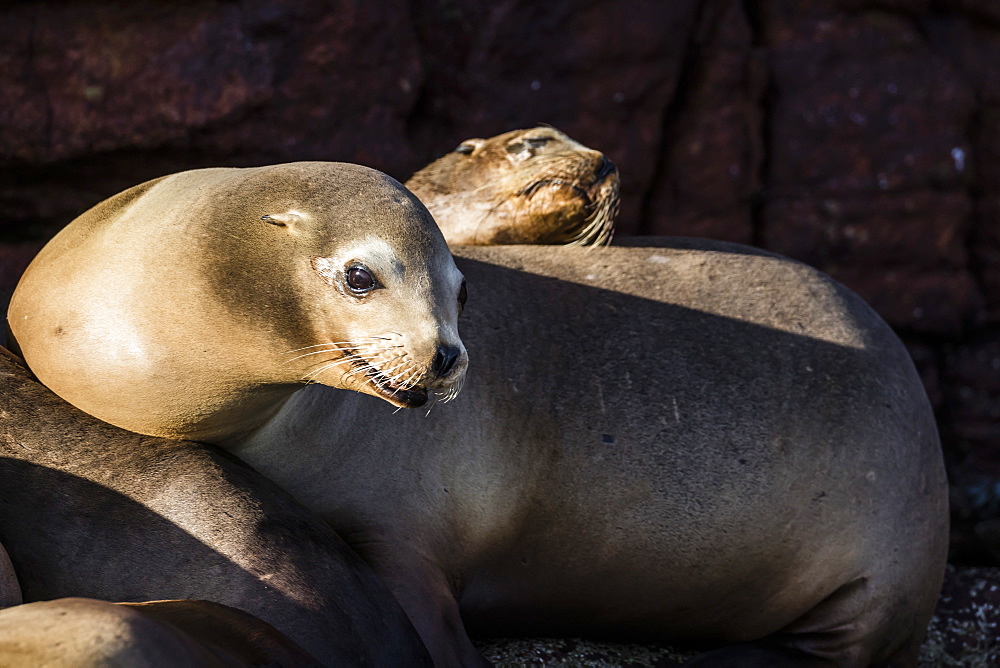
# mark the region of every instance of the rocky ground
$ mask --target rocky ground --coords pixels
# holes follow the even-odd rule
[[[1000,568],[956,568],[949,565],[942,594],[920,653],[920,668],[981,668],[1000,665]],[[666,646],[600,643],[575,639],[534,639],[530,640],[481,640],[476,643],[486,657],[500,666],[544,666],[548,668],[594,667],[599,668],[676,668],[696,653],[688,650]]]

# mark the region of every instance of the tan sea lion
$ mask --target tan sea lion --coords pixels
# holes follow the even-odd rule
[[[619,205],[619,180],[617,168],[600,152],[586,147],[552,127],[537,127],[512,131],[486,139],[477,138],[464,141],[454,150],[415,173],[405,184],[430,210],[449,244],[489,245],[530,243],[572,245],[605,245],[610,242]]]
[[[273,627],[242,611],[215,603],[196,600],[117,603],[81,598],[66,598],[22,605],[0,611],[0,666],[92,667],[101,666],[142,666],[148,668],[247,666],[318,666],[322,665]]]
[[[244,169],[203,169],[171,175],[134,187],[93,207],[64,228],[32,261],[13,294],[7,317],[13,347],[45,385],[82,410],[123,428],[149,435],[223,443],[262,424],[292,392],[311,381],[379,395],[397,406],[420,406],[433,394],[448,396],[459,387],[468,361],[456,328],[462,279],[428,211],[394,179],[374,170],[350,164],[313,162]]]
[[[946,486],[933,416],[909,356],[889,328],[853,294],[813,269],[762,251],[719,242],[674,240],[659,248],[456,248],[475,295],[462,326],[478,367],[460,401],[435,410],[393,414],[371,397],[314,386],[281,398],[278,406],[257,402],[256,431],[244,439],[236,429],[215,430],[233,451],[323,515],[382,576],[404,607],[439,665],[472,665],[482,661],[464,632],[542,636],[560,634],[700,642],[708,646],[731,645],[703,661],[751,665],[880,664],[913,658],[941,583],[947,535]],[[444,272],[434,252],[392,252],[427,282],[445,313],[418,322],[453,329],[460,272]],[[35,298],[47,296],[58,313],[76,306],[47,292],[67,268],[56,252],[34,267]],[[103,217],[154,215],[169,204],[147,207],[140,192],[132,202],[118,200]],[[199,373],[213,383],[219,367],[191,365],[180,386],[167,382],[161,397],[199,386]],[[218,205],[227,189],[210,184],[208,207],[222,230],[244,213]],[[285,331],[267,315],[289,311],[255,308],[243,324],[251,331]],[[133,308],[147,320],[128,321],[131,328],[151,328],[148,299]],[[248,285],[259,281],[264,263],[253,262],[240,274]],[[360,195],[351,214],[360,226],[370,200]],[[224,246],[196,258],[230,262]],[[407,293],[423,309],[436,300]],[[382,326],[384,313],[373,300],[370,311]],[[88,267],[97,261],[85,253],[75,260]],[[402,307],[388,309],[387,319],[403,317]],[[222,292],[228,283],[198,284]],[[273,191],[262,179],[253,192]],[[137,244],[123,231],[121,246]]]
[[[405,614],[384,585],[330,527],[250,468],[210,446],[137,435],[107,424],[75,409],[35,381],[0,347],[0,532],[20,580],[26,602],[69,597],[83,597],[116,601],[204,598],[242,610],[276,627],[326,665],[429,665],[426,651]],[[231,617],[214,610],[213,634]],[[237,636],[253,630],[236,618],[232,630]],[[0,633],[0,644],[6,648],[11,635]]]

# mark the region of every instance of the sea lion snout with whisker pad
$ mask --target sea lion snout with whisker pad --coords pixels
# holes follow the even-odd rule
[[[372,394],[398,406],[418,406],[435,396],[452,397],[463,380],[468,358],[456,328],[465,284],[434,221],[421,203],[399,183],[375,170],[343,163],[305,162],[246,169],[205,169],[179,173],[145,183],[102,202],[73,221],[42,250],[25,273],[12,298],[7,320],[14,344],[38,378],[66,400],[107,422],[145,434],[225,444],[263,424],[301,384],[315,382]]]

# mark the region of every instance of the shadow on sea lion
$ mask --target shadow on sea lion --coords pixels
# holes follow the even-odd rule
[[[328,665],[420,665],[426,654],[415,631],[387,589],[329,527],[267,480],[224,453],[198,444],[141,436],[113,427],[75,409],[35,382],[7,351],[0,349],[0,536],[9,552],[27,602],[75,596],[126,602],[156,599],[208,599],[245,611],[275,626]]]
[[[195,600],[118,603],[79,598],[66,598],[22,605],[0,611],[0,666],[140,666],[147,668],[242,666],[320,666],[318,662],[273,627],[240,610],[207,601]]]

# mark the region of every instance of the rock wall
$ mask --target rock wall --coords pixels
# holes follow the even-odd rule
[[[353,0],[78,2],[7,2],[0,11],[0,286],[8,290],[42,241],[88,206],[119,190],[156,175],[196,167],[313,159],[359,161],[402,178],[466,138],[547,122],[608,153],[623,174],[622,233],[701,235],[757,244],[815,264],[863,295],[907,340],[938,413],[955,486],[956,558],[977,563],[1000,558],[1000,483],[1000,67],[1000,4],[986,0],[836,0],[584,1]]]

